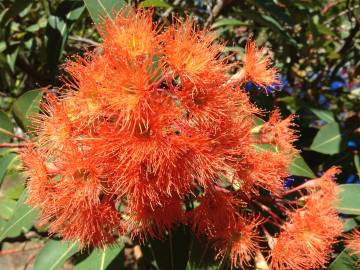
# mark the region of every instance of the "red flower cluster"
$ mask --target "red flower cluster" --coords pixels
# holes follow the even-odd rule
[[[236,65],[227,63],[229,59],[222,56],[224,45],[215,41],[215,35],[207,30],[199,30],[189,20],[173,22],[170,27],[163,29],[152,23],[152,12],[127,8],[119,13],[113,21],[107,20],[101,28],[103,42],[100,49],[68,62],[64,68],[71,76],[66,81],[63,95],[57,97],[49,93],[37,119],[36,137],[21,154],[28,177],[29,204],[41,210],[41,224],[48,224],[50,233],[58,234],[67,240],[79,240],[82,245],[101,247],[115,242],[118,236],[126,234],[143,239],[147,237],[160,238],[180,224],[189,225],[197,236],[209,239],[218,252],[218,257],[230,254],[232,266],[243,267],[252,264],[257,253],[269,254],[269,261],[273,269],[310,269],[326,262],[332,244],[342,229],[330,199],[336,198],[336,185],[331,181],[333,170],[314,182],[320,184],[304,186],[304,192],[308,195],[306,201],[292,201],[293,213],[288,210],[290,202],[284,199],[283,181],[288,175],[288,167],[297,152],[292,144],[296,137],[292,128],[292,116],[282,121],[277,109],[261,127],[255,127],[255,118],[263,113],[252,104],[242,86],[248,79],[261,86],[267,86],[278,82],[276,70],[270,66],[270,58],[250,40],[247,45],[241,69],[234,77],[227,75],[230,68]],[[268,231],[280,234],[274,239]]]

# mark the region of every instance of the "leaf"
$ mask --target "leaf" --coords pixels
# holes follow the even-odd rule
[[[354,162],[356,170],[359,176],[360,174],[360,157],[357,153],[355,156],[354,154]]]
[[[112,20],[114,14],[118,11],[126,4],[125,1],[121,0],[84,0],[85,5],[89,12],[95,24],[97,24],[101,23],[104,18],[108,18]]]
[[[47,63],[53,78],[56,73],[58,69],[58,63],[64,52],[64,48],[69,34],[74,24],[84,11],[85,7],[82,2],[76,1],[71,1],[67,0],[60,3],[56,10],[54,14],[49,16],[48,21],[46,32],[47,38]]]
[[[336,36],[334,37],[338,36],[329,28],[323,24],[315,24],[315,26],[319,33],[321,33],[327,35]]]
[[[299,46],[298,45],[295,39],[291,36],[289,34],[278,22],[278,21],[271,17],[261,13],[256,12],[252,10],[247,10],[239,13],[240,16],[240,14],[259,23],[259,24],[267,26],[280,34],[291,44],[295,47]]]
[[[301,176],[312,178],[315,178],[316,176],[310,168],[305,161],[301,156],[302,155],[297,155],[290,166],[289,170],[292,175]]]
[[[26,231],[32,227],[37,217],[37,213],[36,209],[28,207],[25,203],[27,196],[26,191],[24,191],[17,203],[13,216],[10,219],[5,225],[3,229],[0,233],[0,241],[7,237],[16,237],[24,231]]]
[[[325,110],[319,109],[312,107],[308,107],[311,112],[316,115],[319,119],[323,120],[328,123],[335,122],[335,118],[333,112],[329,111],[330,110]]]
[[[0,22],[0,28],[4,27],[10,20],[10,19],[15,17],[16,16],[29,5],[34,1],[31,0],[15,0],[11,7],[6,10]]]
[[[12,112],[15,118],[15,119],[18,123],[23,129],[27,130],[31,127],[32,123],[30,117],[35,113],[39,112],[39,105],[43,94],[43,90],[37,89],[26,92],[15,101],[12,108]]]
[[[332,122],[320,128],[314,139],[312,144],[310,147],[311,150],[322,153],[327,154],[335,154],[339,152],[341,148],[341,134],[339,124],[336,122]]]
[[[11,133],[13,133],[13,124],[8,116],[5,112],[1,111],[0,112],[0,143],[9,142],[12,136],[11,137]],[[0,173],[1,175],[1,170]]]
[[[9,168],[11,168],[12,164],[14,164],[15,160],[17,159],[17,155],[13,153],[10,153],[2,157],[0,157],[0,184],[1,184]]]
[[[265,123],[265,121],[259,117],[255,116],[253,116],[254,119],[253,120],[254,126],[251,131],[251,133],[259,133],[263,124]]]
[[[217,20],[211,27],[212,28],[216,28],[226,26],[232,26],[249,25],[239,20],[235,19],[228,18],[224,18],[224,19]]]
[[[21,196],[25,189],[25,186],[26,178],[22,173],[18,171],[13,171],[15,172],[8,173],[4,179],[8,183],[4,183],[4,187],[6,184],[6,188],[2,188],[2,194],[5,198],[18,200]]]
[[[166,2],[162,0],[146,0],[142,2],[141,2],[139,6],[143,8],[146,7],[159,7],[168,8],[172,7],[171,5]]]
[[[341,191],[339,196],[340,198],[339,204],[337,208],[339,212],[344,213],[342,214],[356,215],[360,215],[360,185],[358,184],[342,184],[341,186],[340,184]]]
[[[86,259],[75,265],[74,270],[105,270],[122,250],[124,249],[124,245],[119,243],[117,246],[111,247],[107,247],[103,250],[95,249]]]
[[[271,144],[253,144],[253,147],[257,150],[261,152],[267,151],[276,152],[277,152],[277,150],[275,146]]]
[[[15,208],[17,203],[16,201],[12,199],[2,198],[0,200],[0,217],[7,220],[10,219],[13,214]]]
[[[257,5],[266,10],[273,16],[279,20],[280,20],[289,24],[292,25],[294,24],[293,18],[286,13],[287,10],[286,9],[275,4],[273,0],[255,0],[256,5]]]
[[[351,230],[359,225],[358,221],[356,219],[352,218],[349,218],[345,219],[345,220],[343,224],[344,228],[344,232],[350,231]]]
[[[59,60],[63,53],[64,48],[68,33],[69,29],[66,23],[60,16],[50,15],[48,19],[47,30],[47,63],[50,70],[53,76],[56,73]]]
[[[69,258],[73,255],[78,251],[78,242],[73,242],[61,241],[50,239],[42,249],[36,258],[33,270],[53,270],[60,269],[66,261]]]
[[[331,270],[352,270],[357,269],[355,265],[357,260],[354,257],[350,256],[349,251],[346,249],[344,249],[336,258],[330,265],[328,269]]]

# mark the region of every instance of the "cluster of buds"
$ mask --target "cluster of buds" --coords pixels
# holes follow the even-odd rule
[[[21,155],[28,178],[28,204],[41,210],[40,224],[47,225],[50,233],[60,235],[63,239],[79,241],[83,247],[102,247],[115,243],[120,236],[125,235],[144,241],[149,238],[161,238],[180,225],[189,226],[196,237],[208,239],[216,251],[217,259],[230,255],[232,267],[246,267],[254,263],[254,257],[262,253],[271,269],[312,269],[325,264],[329,258],[331,247],[343,229],[334,207],[338,190],[333,180],[339,169],[333,168],[321,177],[291,190],[284,188],[284,180],[288,175],[288,167],[298,152],[292,145],[296,139],[291,116],[283,120],[278,110],[272,111],[268,121],[256,127],[256,119],[266,114],[250,102],[247,93],[241,87],[250,80],[263,88],[278,83],[277,72],[264,50],[257,48],[252,40],[248,41],[242,63],[231,62],[229,57],[224,57],[224,44],[217,42],[215,33],[199,29],[189,20],[174,20],[169,27],[162,27],[152,22],[152,12],[125,8],[112,19],[106,19],[100,27],[103,42],[97,50],[76,57],[65,64],[64,86],[58,95],[47,93],[40,114],[35,117],[36,131],[32,141],[22,151]],[[237,73],[231,76],[229,71],[237,69]]]

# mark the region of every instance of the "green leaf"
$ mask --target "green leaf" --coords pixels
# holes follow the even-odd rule
[[[344,214],[355,215],[360,215],[360,185],[356,184],[342,184],[341,186],[340,184],[341,191],[339,197],[340,197],[340,201],[338,207],[337,206],[338,211]]]
[[[69,34],[74,24],[84,11],[85,7],[82,2],[66,0],[60,3],[56,10],[54,14],[49,16],[48,21],[46,32],[47,38],[47,63],[53,78],[58,70],[58,64],[64,52],[64,48]]]
[[[262,151],[266,151],[277,152],[277,150],[275,146],[271,144],[253,144],[253,146],[256,150],[261,152]]]
[[[105,247],[107,248],[101,250],[97,249],[96,249],[91,253],[89,257],[79,263],[79,264],[75,265],[74,270],[105,270],[122,250],[124,249],[124,245],[119,243],[117,246],[111,247]]]
[[[89,12],[95,24],[97,24],[101,23],[104,18],[107,18],[112,19],[114,14],[118,11],[126,4],[125,1],[121,0],[84,0],[85,5]]]
[[[344,227],[344,232],[350,231],[351,230],[359,225],[358,221],[354,218],[346,218],[344,221],[343,225]]]
[[[267,26],[275,31],[279,33],[291,44],[296,47],[298,46],[298,45],[296,41],[288,32],[282,25],[280,25],[278,21],[272,17],[264,14],[265,13],[260,13],[252,10],[248,10],[240,12],[239,15],[241,14],[241,15],[253,20],[258,23]]]
[[[289,170],[292,175],[301,176],[312,178],[315,178],[316,176],[310,168],[305,161],[301,156],[302,155],[297,155],[290,166]]]
[[[226,26],[234,26],[247,25],[247,24],[239,20],[235,19],[228,18],[225,18],[218,20],[210,27],[212,28],[216,28]]]
[[[17,158],[17,155],[13,153],[10,153],[2,157],[0,157],[0,184],[1,184],[6,174],[11,167],[13,165]]]
[[[0,112],[0,143],[9,142],[12,136],[8,133],[13,133],[13,124],[8,116],[5,112],[1,111]],[[1,174],[1,170],[0,172]]]
[[[356,170],[359,176],[360,174],[360,157],[357,153],[355,156],[354,154],[354,162]]]
[[[339,124],[336,122],[332,122],[320,128],[314,139],[312,144],[310,147],[311,150],[322,153],[327,154],[335,154],[339,152],[341,148],[341,134]]]
[[[278,20],[285,22],[291,25],[294,23],[292,17],[288,15],[285,8],[278,6],[280,5],[275,4],[273,0],[255,0],[256,5],[257,5],[269,12],[272,16]]]
[[[11,7],[6,10],[0,22],[0,26],[1,28],[5,26],[10,20],[10,19],[15,17],[16,16],[29,5],[34,1],[31,0],[16,0],[11,6]]]
[[[39,112],[39,105],[43,94],[43,90],[37,89],[36,90],[32,90],[25,93],[16,100],[13,105],[12,110],[15,119],[18,123],[23,129],[27,130],[31,127],[32,123],[31,120],[31,116],[35,113]]]
[[[337,36],[330,28],[322,24],[315,24],[315,26],[318,31],[319,32],[326,35]]]
[[[68,259],[78,251],[78,242],[73,242],[61,241],[50,239],[42,249],[36,258],[33,270],[53,270],[60,269],[66,261]]]
[[[346,249],[344,249],[336,258],[330,265],[328,269],[331,270],[352,270],[357,269],[356,266],[355,267],[357,261],[355,257],[351,256],[350,255],[348,250]]]
[[[2,198],[0,200],[0,217],[7,220],[10,219],[13,214],[15,208],[17,203],[16,201],[12,199]]]
[[[33,225],[37,217],[37,210],[26,205],[25,203],[27,196],[26,192],[24,191],[16,205],[13,216],[10,219],[5,225],[3,229],[0,233],[0,241],[7,237],[16,237],[24,231],[29,230]]]
[[[319,109],[313,107],[309,107],[309,110],[314,114],[320,119],[323,120],[328,123],[335,122],[335,118],[333,113],[332,111]]]
[[[142,2],[141,2],[139,6],[143,8],[146,7],[159,7],[168,8],[172,7],[171,5],[166,2],[162,0],[146,0]]]

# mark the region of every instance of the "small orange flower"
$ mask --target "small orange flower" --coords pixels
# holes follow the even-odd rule
[[[289,213],[289,221],[283,225],[282,230],[277,238],[275,238],[275,244],[271,252],[271,268],[276,270],[291,269],[313,269],[323,266],[329,260],[331,255],[332,245],[337,242],[336,238],[341,235],[343,228],[342,223],[333,204],[330,197],[330,203],[326,203],[327,197],[320,199],[317,193],[311,192],[305,202],[305,206],[302,208]],[[336,173],[336,169],[332,169],[327,172],[322,180],[329,181],[329,177],[333,177],[334,173]],[[337,195],[337,189],[330,188]]]
[[[180,198],[163,196],[157,200],[158,204],[154,206],[142,202],[130,200],[127,208],[125,211],[125,223],[127,226],[128,233],[133,237],[138,237],[143,241],[148,235],[152,238],[160,238],[164,237],[164,233],[171,231],[175,227],[184,222],[184,218],[185,214],[182,201]],[[135,199],[134,195],[133,199]]]
[[[231,268],[237,268],[245,269],[250,266],[250,262],[255,256],[256,252],[260,251],[260,243],[262,240],[260,236],[258,231],[259,225],[263,222],[261,219],[248,216],[240,218],[237,222],[236,226],[229,231],[229,237],[221,241],[222,245],[219,252],[217,256],[222,258],[228,251],[231,262]]]
[[[229,66],[224,64],[226,59],[219,58],[219,56],[223,51],[224,46],[215,41],[215,33],[208,32],[207,30],[202,30],[196,29],[193,23],[188,19],[184,22],[178,21],[172,24],[168,30],[161,36],[164,45],[163,50],[166,63],[170,66],[174,80],[176,76],[180,76],[181,84],[186,86],[190,82],[193,86],[204,85],[220,85],[226,82],[226,78],[225,73]],[[192,89],[185,89],[182,91],[192,91]]]
[[[190,214],[190,219],[192,224],[192,228],[195,233],[200,236],[205,235],[210,239],[220,241],[227,233],[235,228],[236,220],[234,208],[236,203],[231,193],[225,190],[215,189],[216,190],[209,191],[199,198],[200,205],[193,210]]]
[[[360,231],[359,229],[355,229],[349,234],[345,236],[345,245],[350,251],[352,256],[353,255],[360,255]],[[360,267],[360,260],[358,260],[358,267]]]
[[[270,86],[274,84],[278,84],[280,83],[277,77],[277,69],[271,66],[271,61],[270,57],[266,55],[265,49],[258,49],[255,44],[255,42],[249,39],[246,45],[244,58],[243,61],[243,72],[244,74],[243,81],[250,81],[262,87]]]
[[[279,148],[278,151],[284,151],[285,153],[294,154],[297,152],[292,144],[296,141],[297,137],[294,129],[291,128],[295,126],[293,122],[295,116],[291,115],[282,121],[280,111],[277,109],[271,113],[269,121],[263,124],[260,130],[259,135],[259,139],[260,143],[268,144],[272,144]]]
[[[36,134],[38,139],[36,143],[43,152],[47,152],[51,153],[64,151],[72,147],[71,145],[73,142],[73,124],[68,115],[66,111],[65,105],[58,100],[53,94],[49,93],[46,97],[46,103],[43,103],[42,108],[43,114],[39,114],[33,121],[37,125],[37,129]]]
[[[27,146],[23,148],[20,154],[25,170],[25,174],[30,180],[27,185],[28,193],[29,198],[27,202],[31,205],[35,207],[39,205],[46,204],[49,198],[47,195],[51,187],[49,174],[46,165],[45,157],[35,149],[34,143],[29,142]]]
[[[152,16],[152,11],[139,10],[137,11],[131,8],[125,8],[118,13],[114,20],[108,19],[104,22],[101,31],[104,40],[102,45],[104,50],[116,55],[126,57],[133,59],[145,56],[153,55],[156,51],[157,39],[155,35],[157,30],[153,23]]]
[[[120,218],[120,212],[116,209],[113,201],[104,197],[101,202],[93,205],[81,204],[76,208],[70,207],[61,208],[57,210],[55,215],[51,215],[53,221],[51,223],[49,227],[49,232],[53,234],[60,233],[64,240],[76,241],[80,242],[81,247],[104,247],[107,245],[112,244],[116,241],[117,235],[120,235],[124,233],[124,228]],[[65,200],[60,203],[52,206],[54,207],[64,207],[66,202]],[[45,209],[44,214],[45,217],[49,209]]]

